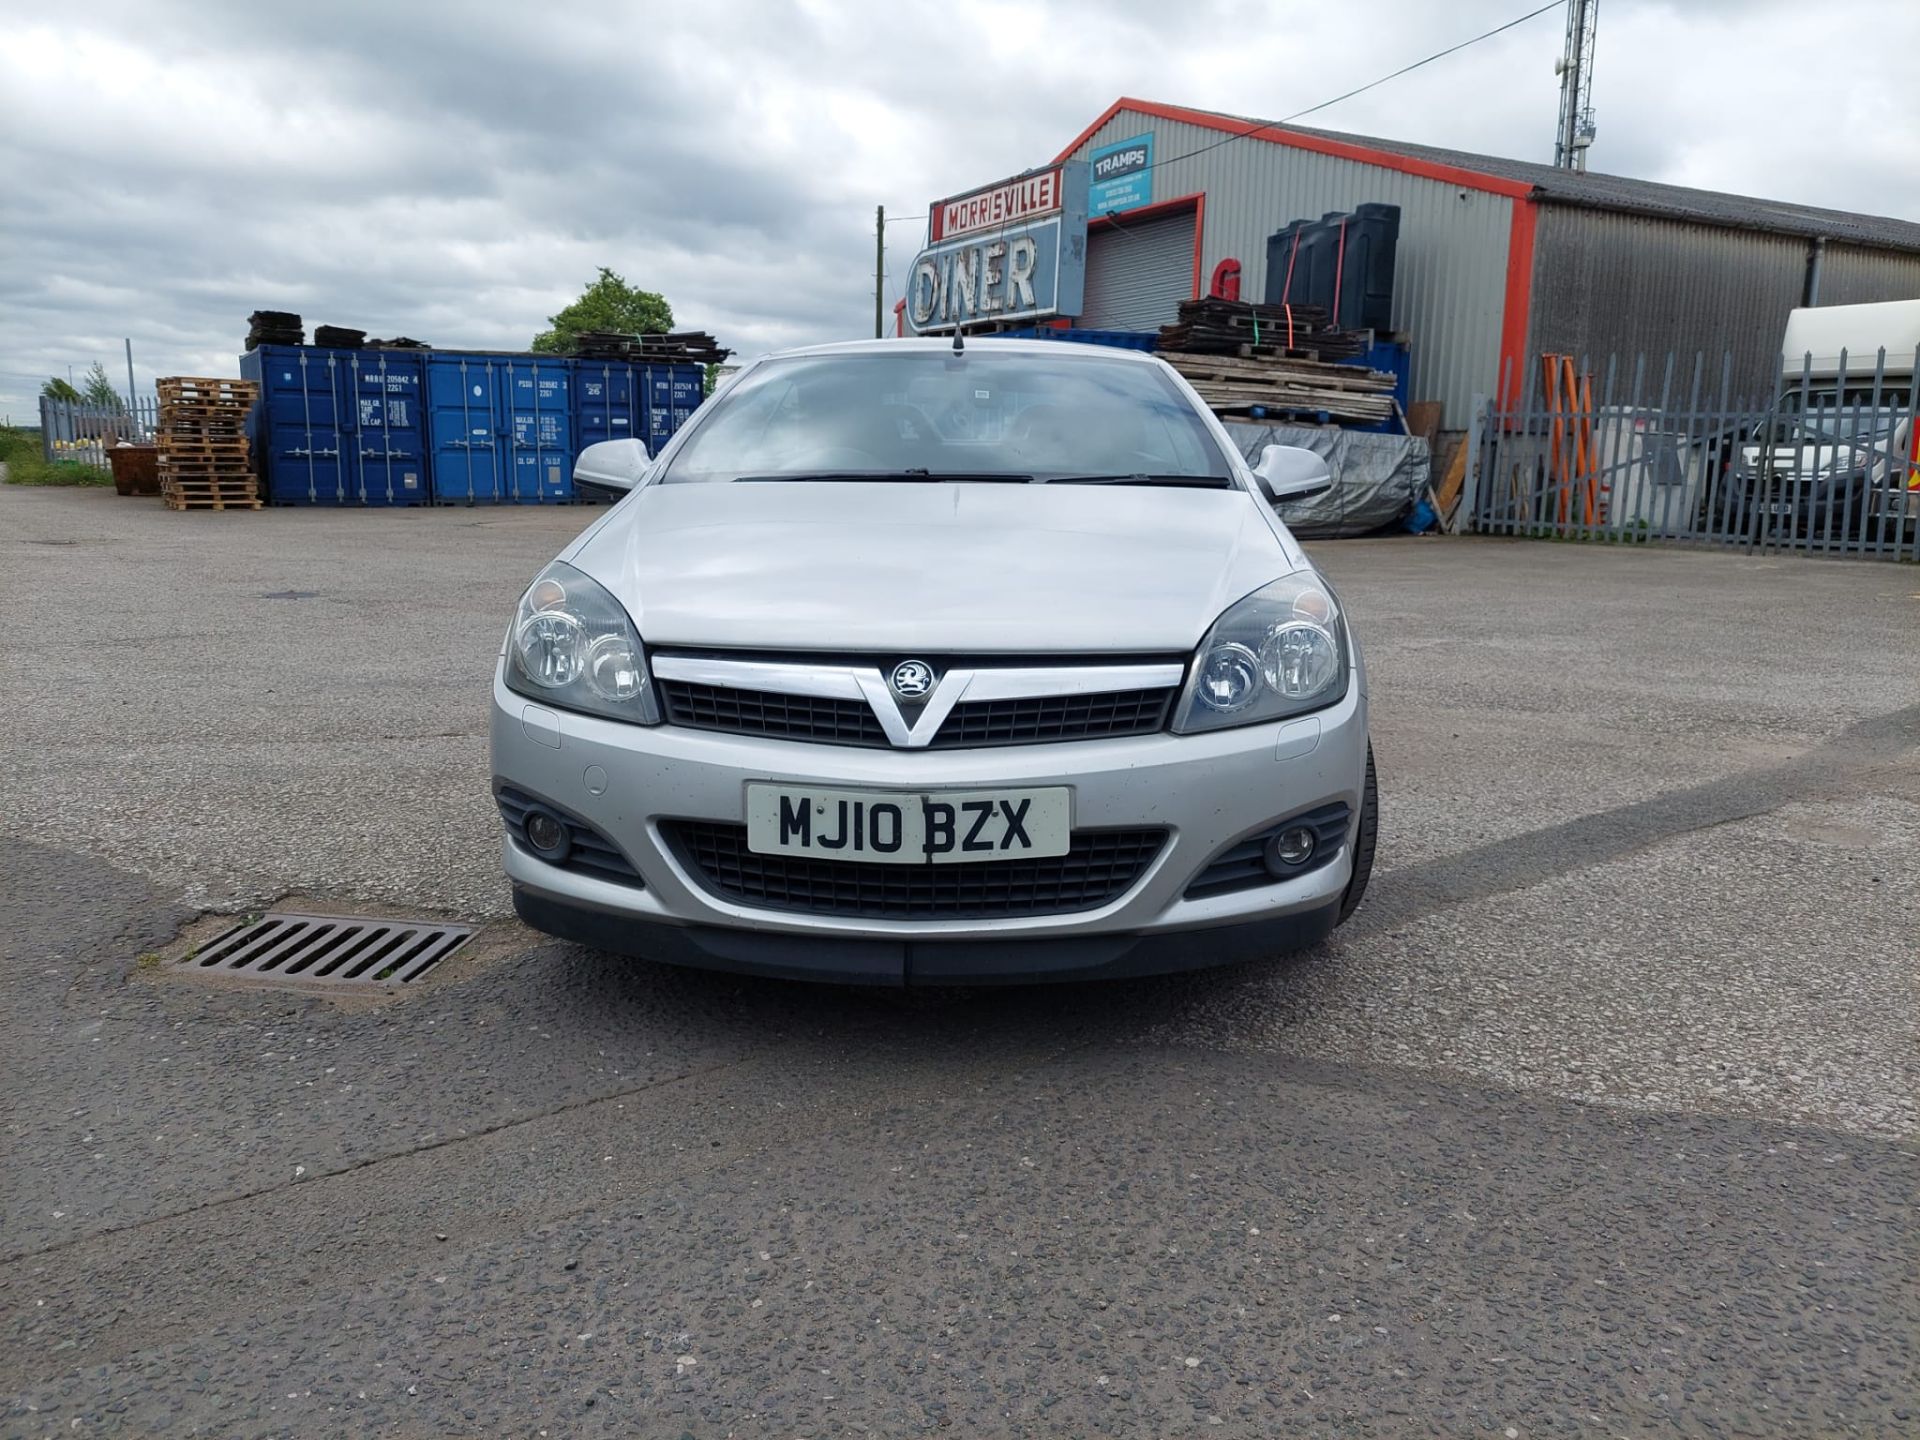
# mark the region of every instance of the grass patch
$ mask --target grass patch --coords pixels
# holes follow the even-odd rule
[[[139,955],[136,963],[138,968],[142,970],[148,970],[156,968],[161,964],[161,957],[157,952],[149,951]]]
[[[40,486],[110,486],[113,482],[110,470],[72,461],[46,461],[42,455],[40,438],[38,433],[17,428],[0,428],[0,461],[7,466],[7,479],[10,484]]]

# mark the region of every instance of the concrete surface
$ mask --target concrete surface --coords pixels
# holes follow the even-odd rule
[[[483,751],[483,682],[519,586],[591,514],[580,510],[183,514],[108,493],[0,490],[0,657],[10,702],[0,746],[0,1122],[0,1434],[415,1434],[1909,1434],[1920,1428],[1916,968],[1920,955],[1920,573],[1896,566],[1530,544],[1396,540],[1315,546],[1357,620],[1371,662],[1385,832],[1370,901],[1334,941],[1295,962],[1106,988],[887,996],[735,980],[624,963],[518,932],[505,915]],[[293,891],[343,906],[496,919],[493,941],[390,1004],[212,987],[137,964],[205,909],[255,909]]]

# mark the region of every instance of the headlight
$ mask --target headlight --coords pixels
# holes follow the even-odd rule
[[[1345,628],[1331,590],[1310,570],[1274,582],[1239,601],[1216,621],[1201,648],[1172,728],[1179,733],[1271,721],[1323,708],[1345,696],[1350,669]]]
[[[645,666],[639,635],[622,605],[598,583],[571,566],[556,561],[539,576],[521,598],[507,648],[505,682],[514,692],[558,707],[644,724],[657,724],[661,717]]]

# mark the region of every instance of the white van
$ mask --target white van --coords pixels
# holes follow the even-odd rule
[[[1792,309],[1783,338],[1779,396],[1768,423],[1740,453],[1749,498],[1769,527],[1807,534],[1830,530],[1834,537],[1885,530],[1892,539],[1920,517],[1920,428],[1915,425],[1916,365],[1920,350],[1920,300]]]

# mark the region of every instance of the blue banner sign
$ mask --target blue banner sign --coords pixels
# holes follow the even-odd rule
[[[1091,185],[1087,212],[1095,218],[1151,204],[1154,136],[1149,132],[1098,148],[1090,152]]]

